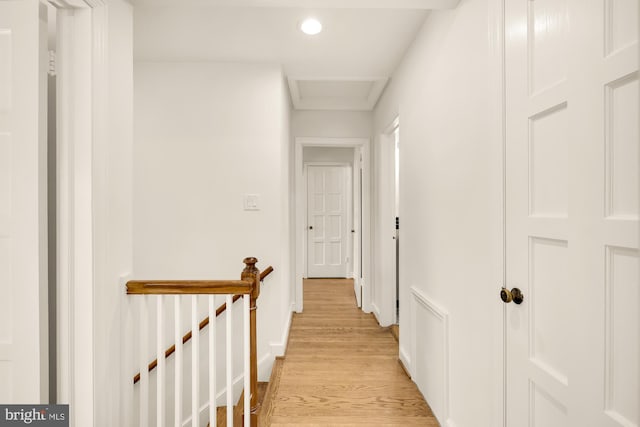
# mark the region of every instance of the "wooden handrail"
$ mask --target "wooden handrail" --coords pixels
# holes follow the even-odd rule
[[[131,281],[127,282],[127,294],[132,295],[155,295],[178,294],[234,294],[238,295],[251,294],[253,283],[248,281],[239,280],[217,281],[180,281],[154,280],[152,281]]]
[[[273,267],[272,266],[268,266],[265,270],[261,272],[260,277],[260,281],[263,281],[270,273],[274,271]]]
[[[150,285],[152,286],[160,284],[169,286],[171,285],[189,283],[208,283],[212,284],[222,282],[228,283],[233,282],[252,283],[247,281],[239,281],[234,281],[129,281],[127,284],[127,294],[179,294],[179,292],[151,292],[143,291],[130,292],[130,284],[133,285],[132,290],[138,290],[141,286]],[[262,281],[274,270],[272,266],[268,266],[260,275],[260,281]],[[216,309],[216,317],[220,316],[225,311],[228,306],[224,303]],[[175,343],[165,351],[165,358],[167,358],[175,352],[176,348]],[[210,320],[208,316],[199,323],[199,331],[203,329],[209,324]],[[190,330],[183,336],[182,341],[183,344],[187,343],[192,337],[192,331]],[[148,366],[148,373],[156,368],[158,363],[158,359],[154,359]],[[133,380],[134,384],[140,381],[141,374],[137,373]],[[243,294],[235,294],[231,303],[235,303]],[[199,292],[191,292],[192,294]]]

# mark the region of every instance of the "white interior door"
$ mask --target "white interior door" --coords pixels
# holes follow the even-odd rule
[[[46,84],[46,8],[36,0],[0,1],[0,403],[46,403],[48,399],[48,361],[46,224]]]
[[[307,223],[308,233],[307,244],[308,248],[307,273],[309,278],[334,277],[346,277],[347,269],[347,254],[346,250],[347,236],[346,230],[347,218],[347,193],[348,167],[342,166],[320,166],[308,165],[307,170]]]
[[[507,0],[506,4],[507,246],[507,288],[520,288],[525,298],[521,304],[506,304],[507,375],[506,406],[508,427],[600,427],[639,426],[638,343],[639,258],[638,245],[639,183],[638,166],[638,0]]]

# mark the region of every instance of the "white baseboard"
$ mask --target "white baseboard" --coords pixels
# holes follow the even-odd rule
[[[373,302],[371,303],[372,311],[372,312],[376,318],[377,321],[379,325],[382,325],[381,318],[381,312],[378,306]]]
[[[269,342],[270,349],[270,353],[266,355],[259,361],[258,372],[258,380],[264,382],[269,381],[271,374],[272,367],[276,357],[285,355],[286,349],[292,321],[292,317],[295,309],[295,303],[292,302],[290,306],[288,317],[280,341],[276,342]]]
[[[413,377],[413,369],[411,363],[411,359],[405,349],[401,346],[400,345],[399,352],[399,357],[404,366],[408,371],[411,377]]]
[[[274,357],[279,356],[283,356],[286,350],[292,319],[293,312],[295,311],[295,303],[291,303],[288,315],[287,322],[283,331],[280,342],[270,342],[271,353]]]
[[[264,356],[258,361],[258,382],[265,382],[269,380],[271,373],[272,367],[274,362],[275,356],[273,353],[269,353]]]

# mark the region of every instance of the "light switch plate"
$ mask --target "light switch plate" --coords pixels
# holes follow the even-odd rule
[[[244,210],[253,211],[260,210],[259,195],[257,194],[245,194],[244,197]]]

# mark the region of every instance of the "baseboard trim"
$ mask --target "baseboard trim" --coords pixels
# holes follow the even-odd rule
[[[283,333],[279,342],[270,342],[270,348],[272,356],[282,356],[285,354],[288,342],[292,319],[293,314],[295,310],[295,303],[291,303],[289,311],[288,316]]]
[[[411,378],[411,375],[408,369],[403,362],[401,358],[398,358],[398,362],[400,365],[403,371],[404,371],[408,378]]]
[[[410,378],[413,378],[411,360],[406,351],[401,345],[399,348],[399,357],[400,361],[407,372]]]
[[[382,325],[381,318],[381,313],[379,308],[373,301],[371,304],[372,309],[372,313],[373,313],[379,325]]]

